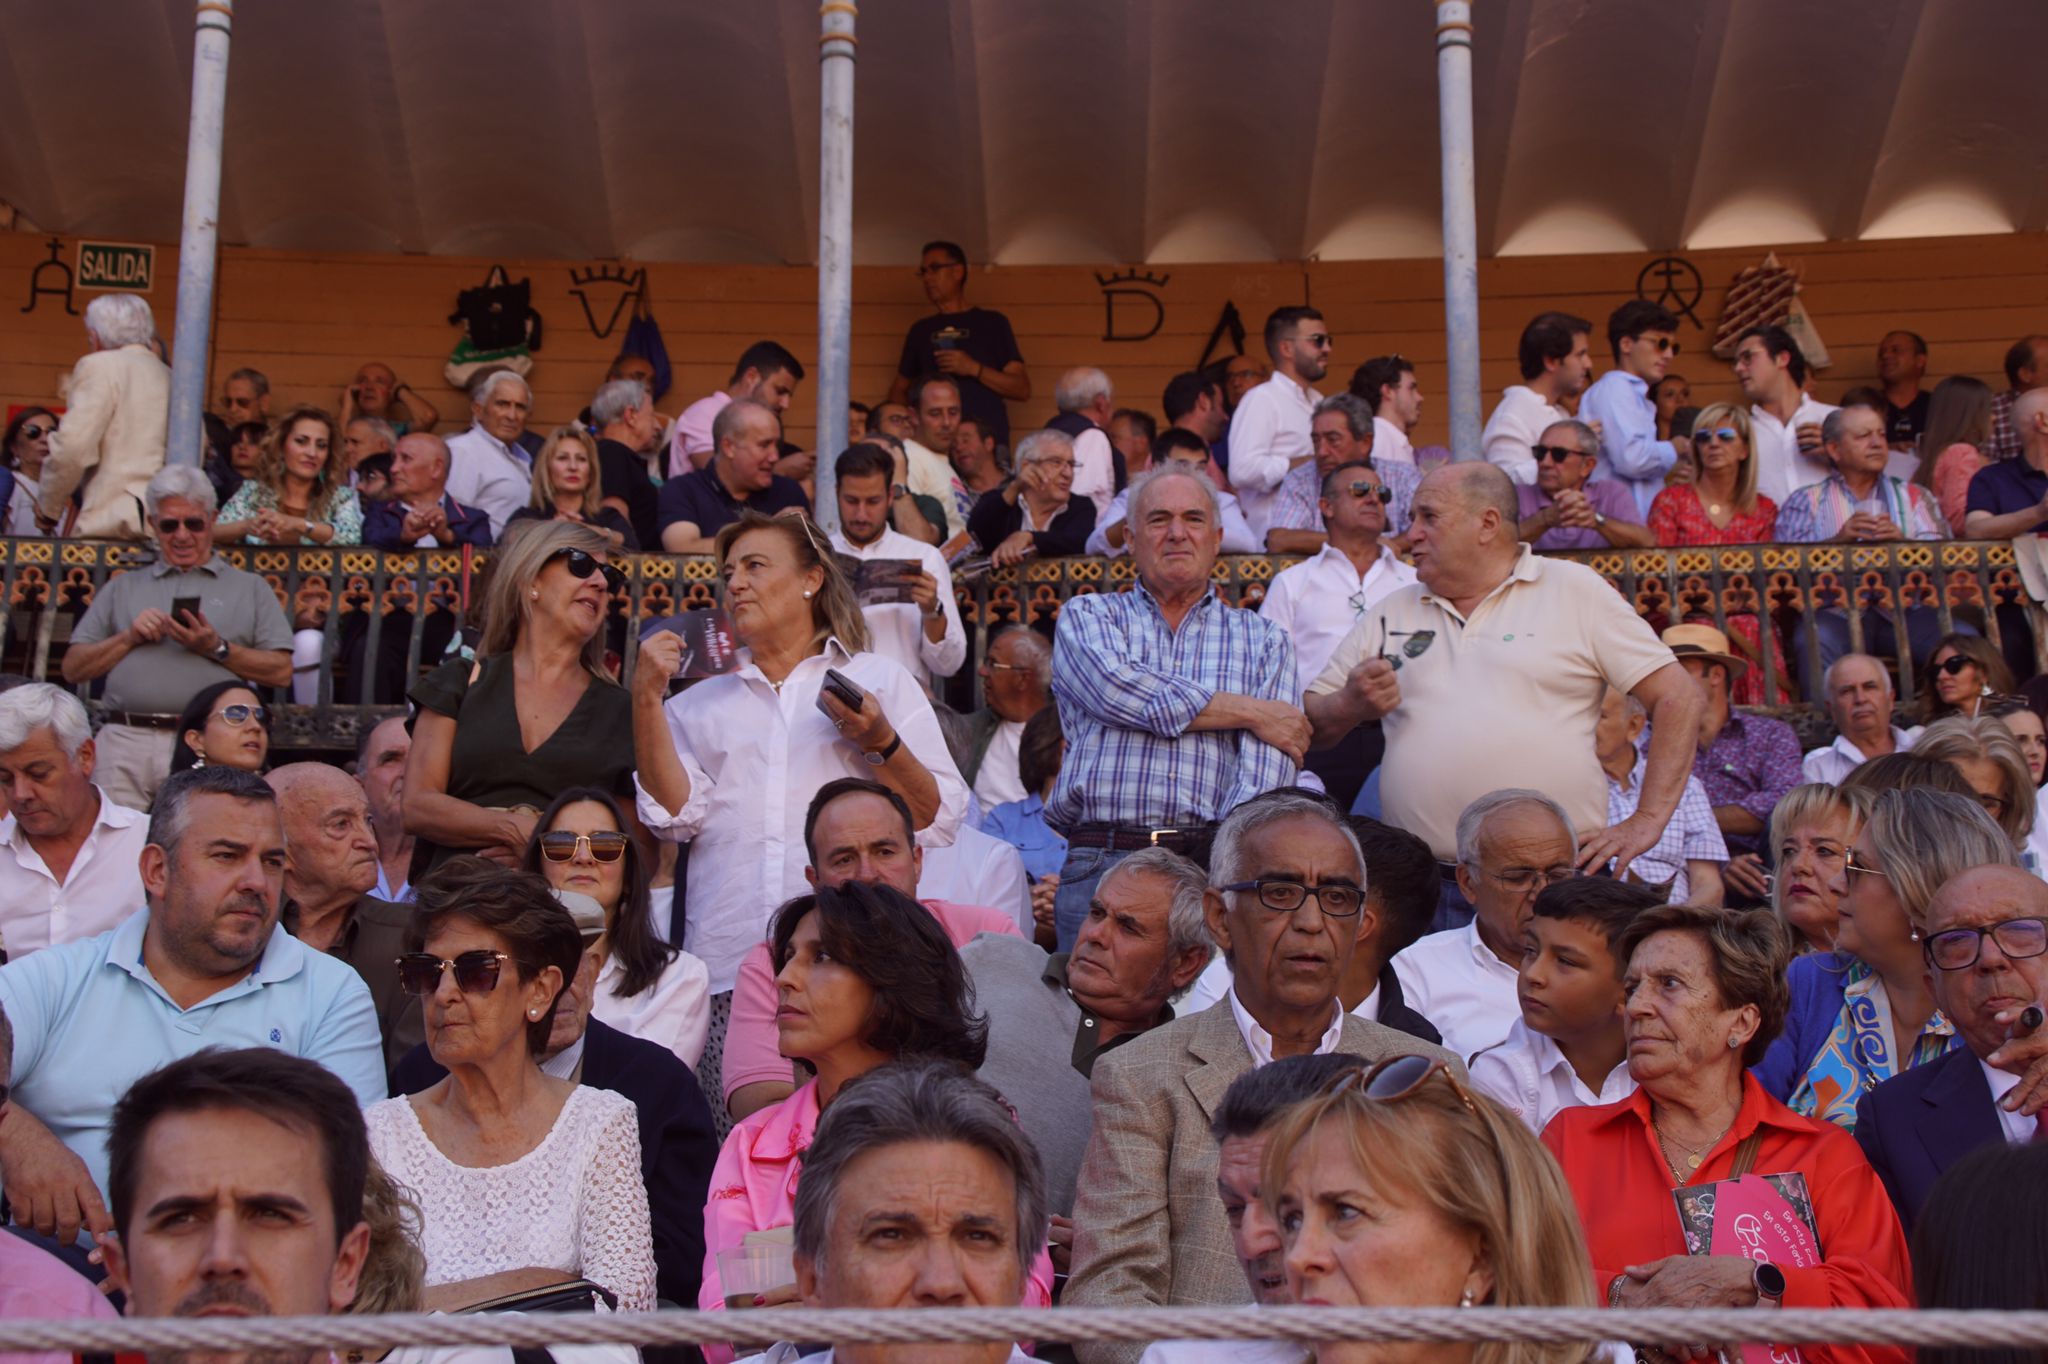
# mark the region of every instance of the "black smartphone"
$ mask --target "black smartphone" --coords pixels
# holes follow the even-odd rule
[[[824,697],[829,694],[835,697],[849,710],[859,711],[866,694],[863,689],[834,669],[827,669],[819,695],[818,708],[831,719],[831,713],[824,703]]]
[[[202,600],[199,596],[181,596],[173,598],[171,616],[181,626],[189,626],[195,623],[201,612]],[[194,620],[189,621],[185,619],[185,613],[190,613]]]

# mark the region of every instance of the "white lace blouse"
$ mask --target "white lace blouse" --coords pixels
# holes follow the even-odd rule
[[[649,1207],[642,1175],[635,1105],[618,1093],[581,1086],[573,1091],[547,1136],[532,1150],[508,1165],[465,1167],[450,1161],[425,1133],[409,1100],[401,1096],[364,1109],[371,1150],[386,1174],[409,1191],[422,1209],[426,1283],[431,1286],[524,1267],[553,1268],[590,1279],[615,1294],[621,1310],[652,1310],[657,1299]]]

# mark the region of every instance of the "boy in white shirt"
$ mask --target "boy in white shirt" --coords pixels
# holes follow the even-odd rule
[[[1555,1114],[1569,1107],[1613,1103],[1627,1098],[1637,1087],[1627,1068],[1623,1022],[1625,961],[1619,960],[1616,946],[1636,914],[1664,901],[1662,890],[1617,882],[1606,876],[1581,876],[1545,888],[1535,900],[1516,988],[1522,1014],[1505,1041],[1472,1057],[1469,1068],[1473,1085],[1508,1108],[1539,1134]]]

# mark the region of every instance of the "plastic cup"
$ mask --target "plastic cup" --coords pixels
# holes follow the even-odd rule
[[[788,1243],[751,1245],[717,1252],[716,1256],[726,1308],[736,1310],[751,1307],[756,1296],[775,1289],[794,1286],[793,1247]]]

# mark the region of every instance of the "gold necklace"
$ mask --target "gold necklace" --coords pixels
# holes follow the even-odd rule
[[[1702,1152],[1713,1148],[1732,1127],[1733,1120],[1702,1147],[1692,1147],[1667,1137],[1653,1119],[1651,1124],[1660,1146],[1660,1151],[1675,1180],[1683,1185],[1690,1175],[1681,1173],[1676,1163],[1670,1159],[1669,1147],[1676,1146],[1685,1155],[1688,1171],[1697,1171],[1703,1162]]]

